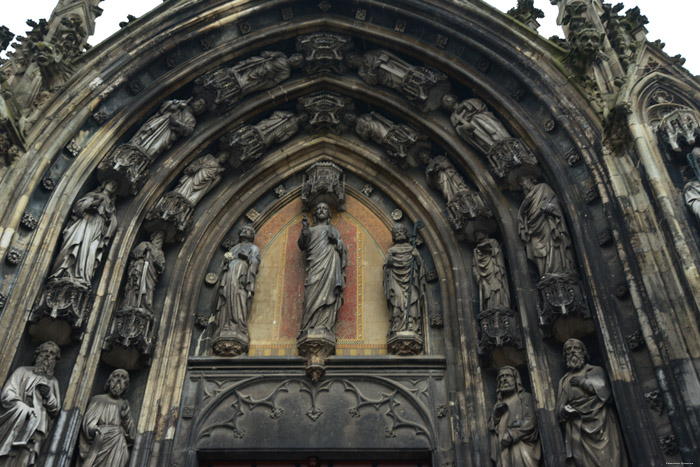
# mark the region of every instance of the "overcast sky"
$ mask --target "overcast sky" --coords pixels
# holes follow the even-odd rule
[[[696,45],[699,41],[696,24],[700,14],[700,0],[628,0],[624,5],[629,8],[639,6],[642,14],[650,18],[647,27],[649,31],[648,39],[652,41],[659,39],[666,43],[665,52],[672,56],[681,53],[687,60],[685,67],[694,74],[700,74],[700,48]],[[96,33],[89,41],[93,46],[119,29],[118,23],[125,20],[128,13],[138,17],[159,5],[163,0],[104,0],[100,5],[104,12],[97,20]],[[36,20],[49,17],[53,8],[57,4],[57,0],[32,0],[16,3],[12,0],[4,0],[0,24],[9,27],[12,33],[24,35],[27,29],[25,23],[28,18]],[[560,28],[554,23],[558,8],[550,4],[550,0],[535,0],[535,6],[544,11],[546,16],[541,21],[540,34],[547,38],[553,35],[563,36]],[[517,0],[486,0],[492,5],[505,12],[517,4]],[[607,0],[617,4],[619,0]]]

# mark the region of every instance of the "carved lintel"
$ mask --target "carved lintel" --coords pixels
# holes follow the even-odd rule
[[[527,146],[518,138],[509,138],[495,143],[489,151],[487,156],[492,173],[502,180],[507,188],[513,190],[518,190],[518,185],[517,181],[519,177],[531,176],[537,177],[541,174],[535,157]]]
[[[153,314],[149,309],[133,307],[125,307],[116,312],[113,317],[110,329],[104,342],[102,360],[113,366],[130,370],[140,369],[150,363],[155,345],[156,335],[153,325]]]
[[[496,231],[497,226],[491,211],[486,205],[480,193],[467,189],[457,193],[454,199],[447,203],[448,216],[455,232],[460,240],[467,240],[473,243],[477,241],[477,232],[482,232],[487,235],[489,235]]]
[[[234,357],[240,355],[247,354],[249,347],[249,336],[245,333],[240,332],[236,330],[226,329],[216,333],[212,341],[212,349],[214,353],[221,356]]]
[[[297,37],[296,50],[304,54],[305,62],[304,71],[309,74],[320,73],[332,73],[343,74],[348,70],[344,62],[345,54],[353,48],[352,38],[344,35],[328,32],[318,32]]]
[[[333,207],[339,211],[345,211],[345,176],[342,169],[332,162],[326,161],[314,163],[306,172],[303,179],[301,197],[304,206],[304,210],[308,211],[319,202],[324,202]]]
[[[584,299],[579,278],[574,274],[545,274],[537,285],[540,295],[540,306],[539,310],[540,326],[546,336],[553,336],[558,342],[564,342],[568,339],[584,337],[595,330],[591,318],[591,314]]]
[[[133,196],[139,191],[149,173],[151,162],[151,158],[143,149],[136,145],[130,144],[121,144],[117,149],[112,152],[98,165],[97,172],[98,180],[102,182],[112,180],[117,183],[117,189],[116,193],[121,196]]]
[[[80,338],[87,315],[91,286],[90,282],[67,278],[49,279],[28,320],[30,321],[29,333],[36,339],[42,341],[53,341],[60,345],[67,345],[73,340]]]
[[[177,241],[182,243],[191,229],[192,221],[192,214],[194,210],[193,204],[181,194],[172,190],[158,200],[157,204],[150,209],[146,215],[144,224],[144,228],[149,232],[163,231],[166,235],[165,240],[167,242]]]
[[[401,355],[405,356],[410,355],[418,355],[422,353],[424,340],[421,335],[413,331],[399,331],[389,333],[387,340],[387,348],[389,353],[395,355]]]
[[[302,331],[297,339],[297,349],[300,355],[306,359],[306,372],[316,383],[326,371],[325,363],[327,358],[331,355],[335,354],[336,340],[336,336],[324,327],[319,329],[310,329]]]

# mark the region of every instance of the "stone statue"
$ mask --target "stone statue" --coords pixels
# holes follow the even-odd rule
[[[410,331],[422,335],[422,318],[427,311],[427,285],[424,267],[420,254],[417,249],[413,247],[407,227],[402,224],[395,224],[392,230],[392,239],[394,244],[387,252],[383,269],[384,273],[383,287],[390,313],[390,323],[389,332]],[[411,277],[412,261],[413,263],[413,282],[410,281]],[[411,290],[410,307],[408,300],[409,290]]]
[[[116,184],[112,181],[107,181],[94,191],[88,193],[77,201],[72,210],[71,220],[63,232],[63,242],[55,263],[50,279],[66,279],[88,286],[99,264],[104,249],[116,230],[116,222],[114,196],[116,189]]]
[[[220,174],[225,170],[224,165],[227,160],[229,155],[225,152],[215,156],[208,154],[195,160],[186,167],[177,185],[173,191],[176,192],[194,206],[221,180]]]
[[[610,405],[612,393],[604,371],[601,367],[588,364],[588,355],[585,345],[579,340],[571,338],[564,343],[564,355],[568,372],[560,379],[557,402],[557,413],[561,423],[565,423],[565,437],[567,457],[573,460],[575,466],[580,467],[607,466],[614,467],[628,466],[618,421]]]
[[[377,112],[372,111],[368,114],[363,114],[356,118],[355,125],[355,131],[362,140],[366,141],[371,140],[381,145],[391,160],[402,167],[418,167],[423,159],[427,158],[430,151],[430,145],[426,136],[406,124],[396,124]]]
[[[524,390],[519,373],[514,367],[504,366],[499,371],[497,379],[497,387],[498,401],[494,406],[489,422],[489,426],[491,434],[491,457],[498,467],[536,467],[540,465],[541,451],[534,403],[532,395]]]
[[[7,380],[0,395],[2,410],[0,414],[0,466],[19,467],[35,465],[42,445],[49,432],[51,419],[57,415],[61,407],[60,394],[57,380],[53,375],[56,362],[60,359],[60,349],[54,342],[49,341],[42,344],[35,350],[33,366],[17,368]]]
[[[455,104],[450,119],[452,124],[459,135],[468,142],[476,147],[486,154],[498,143],[511,138],[511,136],[502,124],[488,109],[486,105],[482,100],[475,98],[471,98]]]
[[[261,258],[259,248],[253,244],[255,236],[255,231],[252,225],[243,225],[240,230],[238,236],[239,242],[228,251],[225,256],[226,260],[220,279],[216,303],[217,332],[224,335],[228,330],[248,337],[248,327],[247,320],[251,309],[255,286],[256,277]]]
[[[153,311],[153,296],[158,279],[165,269],[165,258],[162,248],[165,232],[159,231],[152,234],[150,241],[142,241],[131,252],[127,278],[122,309],[131,308]]]
[[[571,273],[575,271],[571,242],[561,206],[553,190],[545,183],[536,184],[532,177],[523,177],[518,180],[525,196],[520,208],[518,217],[520,236],[525,243],[528,258],[536,264],[540,277],[550,274],[558,274]]]
[[[444,156],[440,155],[430,160],[425,171],[425,175],[429,186],[441,192],[447,203],[453,201],[461,191],[468,190],[463,178],[457,171],[448,159]]]
[[[159,111],[144,123],[131,139],[129,144],[136,146],[141,151],[152,161],[172,146],[179,138],[188,136],[192,134],[196,125],[196,116],[203,112],[205,103],[202,99],[191,99],[185,100],[170,100],[163,103]]]
[[[683,191],[685,203],[692,212],[697,220],[700,221],[700,181],[696,180],[692,180],[685,184]]]
[[[83,421],[80,435],[79,448],[80,459],[79,466],[84,467],[126,467],[129,460],[129,448],[135,439],[135,425],[130,413],[129,403],[122,398],[129,386],[129,376],[126,370],[116,369],[110,375],[105,386],[106,393],[97,395],[91,398]]]
[[[481,234],[474,252],[472,271],[479,288],[479,294],[482,311],[497,308],[510,309],[510,299],[508,282],[505,264],[502,251],[499,244],[495,239],[489,238]]]
[[[313,210],[314,225],[310,228],[307,216],[302,219],[302,228],[298,243],[299,248],[304,251],[306,260],[306,277],[304,287],[303,309],[300,330],[301,332],[312,329],[323,329],[333,334],[338,311],[343,303],[343,293],[346,281],[345,272],[347,260],[347,250],[338,231],[331,223],[331,212],[329,206],[325,203],[318,203]]]

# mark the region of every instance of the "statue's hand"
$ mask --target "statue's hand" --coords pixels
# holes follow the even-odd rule
[[[129,419],[130,415],[130,409],[129,405],[127,401],[124,401],[124,402],[120,410],[120,418],[124,421]]]
[[[506,432],[502,438],[500,442],[502,448],[506,448],[512,445],[513,443],[513,439],[510,433]]]
[[[573,387],[574,386],[578,387],[582,385],[583,378],[582,378],[578,376],[574,376],[570,379],[570,383]]]
[[[556,211],[556,207],[555,205],[550,203],[542,207],[541,210],[547,214],[548,215],[557,215]]]
[[[495,415],[499,416],[499,417],[504,414],[507,410],[507,405],[503,402],[498,402],[494,407],[494,411]]]
[[[563,408],[565,414],[568,415],[574,414],[578,412],[571,406],[572,405],[566,404]]]
[[[304,215],[302,219],[302,229],[305,230],[309,229],[309,221],[307,215]]]
[[[330,228],[328,231],[328,238],[330,243],[335,245],[338,244],[338,237],[335,231],[332,231]]]
[[[48,398],[50,394],[50,390],[48,386],[44,384],[37,384],[36,388],[44,400],[48,399]]]

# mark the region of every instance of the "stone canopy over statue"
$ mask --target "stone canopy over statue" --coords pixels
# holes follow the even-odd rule
[[[215,354],[229,356],[234,356],[247,352],[249,343],[248,316],[252,307],[256,278],[261,258],[259,248],[253,244],[255,236],[255,231],[252,225],[245,225],[240,228],[238,236],[239,242],[226,253],[217,291],[215,308],[217,328],[213,338],[212,348]]]
[[[617,418],[611,406],[612,391],[604,371],[601,367],[588,364],[588,355],[585,345],[578,339],[569,339],[564,345],[564,355],[568,372],[560,379],[557,403],[557,413],[561,423],[565,425],[566,457],[572,459],[575,466],[580,467],[606,466],[615,467],[624,467],[628,465],[623,444],[623,440]]]
[[[321,202],[314,207],[313,212],[314,225],[310,226],[306,215],[302,221],[302,228],[298,243],[299,248],[304,252],[306,263],[306,273],[300,330],[297,344],[300,354],[309,356],[311,361],[306,370],[316,379],[323,373],[323,363],[326,357],[335,351],[335,328],[338,311],[343,303],[343,294],[346,282],[345,272],[347,261],[347,249],[338,231],[331,223],[331,211],[328,204]],[[313,355],[308,355],[313,347]]]
[[[6,382],[0,394],[1,409],[0,414],[0,466],[19,467],[35,465],[43,443],[48,435],[52,418],[57,415],[61,407],[60,393],[57,380],[53,375],[56,362],[60,359],[60,348],[53,342],[49,341],[40,345],[35,351],[33,366],[17,368]]]

